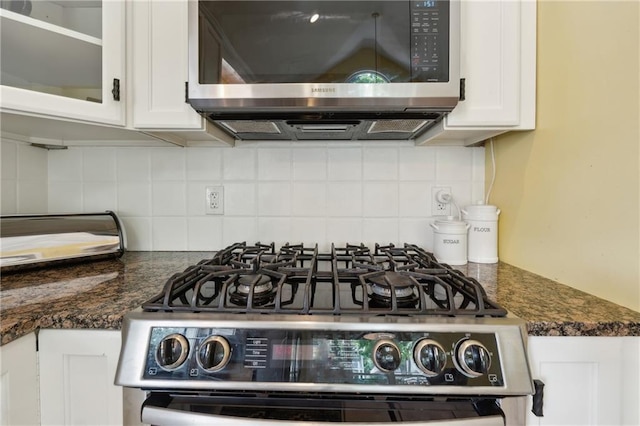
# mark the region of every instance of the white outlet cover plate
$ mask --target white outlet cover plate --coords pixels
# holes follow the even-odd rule
[[[440,186],[432,187],[432,198],[431,196],[432,203],[432,207],[431,212],[432,216],[451,216],[451,202],[447,203],[442,203],[438,201],[437,196],[440,192],[451,195],[451,187]]]
[[[224,212],[224,193],[222,185],[216,185],[214,186],[207,186],[205,189],[205,213],[208,215],[222,215]]]

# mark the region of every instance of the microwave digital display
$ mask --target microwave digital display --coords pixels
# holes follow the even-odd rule
[[[402,0],[372,1],[262,1],[227,0],[199,0],[199,84],[336,83],[378,83],[449,82],[450,3],[443,0],[410,1]]]

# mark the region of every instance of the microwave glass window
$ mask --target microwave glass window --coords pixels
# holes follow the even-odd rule
[[[328,83],[376,83],[449,82],[449,1],[431,1],[253,1],[233,0],[229,1],[201,0],[199,4],[199,31],[200,53],[199,76],[201,84]]]

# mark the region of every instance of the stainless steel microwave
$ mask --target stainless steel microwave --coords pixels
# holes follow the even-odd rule
[[[189,0],[189,67],[188,100],[193,107],[222,129],[237,139],[262,140],[295,140],[412,139],[429,128],[455,107],[460,98],[461,86],[459,71],[460,5],[457,0],[385,0],[379,1],[357,0],[283,0]]]

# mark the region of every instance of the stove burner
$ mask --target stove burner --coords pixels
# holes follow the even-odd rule
[[[406,296],[413,292],[413,288],[415,285],[415,281],[408,276],[397,272],[389,271],[381,275],[368,278],[374,284],[371,284],[372,290],[377,294],[383,296],[390,297],[391,292],[391,288],[393,288],[397,296]]]
[[[386,271],[382,273],[376,272],[363,276],[364,281],[369,283],[369,287],[371,291],[369,305],[374,308],[388,308],[393,306],[392,294],[394,294],[397,306],[401,308],[408,308],[415,307],[419,299],[418,294],[417,283],[410,277],[401,273],[392,271]]]
[[[269,276],[261,274],[247,274],[237,278],[234,286],[231,286],[229,291],[230,301],[236,305],[242,306],[246,306],[248,302],[249,297],[253,292],[253,306],[263,306],[273,301],[275,295],[274,286],[272,280]]]
[[[251,290],[251,286],[254,285],[253,293],[256,295],[271,291],[274,288],[271,280],[268,276],[260,274],[251,275],[245,275],[240,277],[237,281],[237,291],[242,294],[248,295]]]

